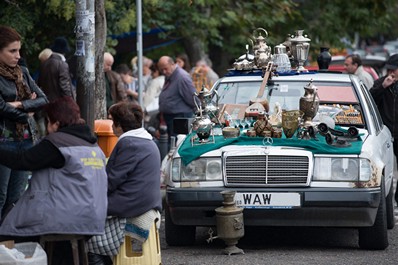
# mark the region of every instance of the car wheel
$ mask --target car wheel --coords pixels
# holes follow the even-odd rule
[[[381,188],[381,198],[376,217],[373,226],[369,227],[359,228],[359,244],[360,248],[370,250],[383,250],[387,248],[389,244],[388,242],[387,225],[387,214],[386,209],[385,190],[384,181],[382,181]]]
[[[196,235],[196,227],[194,226],[189,226],[175,225],[172,221],[170,214],[170,211],[168,206],[166,204],[165,211],[165,236],[167,244],[171,246],[182,246],[193,245],[195,241]]]
[[[391,184],[388,196],[386,198],[386,204],[387,222],[387,229],[393,229],[395,225],[394,206],[394,195],[393,186],[393,182],[391,182]]]

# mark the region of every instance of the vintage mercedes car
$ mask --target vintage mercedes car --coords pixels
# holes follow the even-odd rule
[[[357,228],[359,232],[359,248],[383,250],[388,247],[387,229],[394,228],[393,177],[393,149],[391,132],[383,123],[376,106],[368,90],[356,76],[324,70],[318,72],[305,70],[277,72],[272,68],[252,64],[251,58],[243,56],[242,64],[217,81],[198,106],[198,117],[192,121],[176,120],[174,129],[180,133],[176,146],[165,159],[163,171],[166,185],[165,226],[166,240],[169,245],[185,245],[195,243],[196,227],[215,227],[217,218],[215,209],[222,206],[223,198],[220,191],[235,191],[235,204],[243,209],[244,226],[291,226]],[[256,60],[267,62],[271,58],[266,55],[262,35],[254,53],[263,52]],[[238,128],[239,136],[227,137],[223,132],[227,126]],[[300,36],[296,40],[302,49],[309,48],[301,43],[309,40]],[[295,57],[300,66],[300,55],[304,50]],[[290,117],[291,113],[300,113],[297,117]],[[205,97],[212,95],[211,101]]]

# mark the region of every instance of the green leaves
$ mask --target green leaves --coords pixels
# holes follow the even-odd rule
[[[398,37],[398,4],[396,0],[335,0],[331,1],[313,0],[247,0],[243,1],[229,0],[142,0],[142,24],[144,32],[154,28],[165,29],[157,36],[171,40],[179,39],[184,40],[191,39],[186,43],[200,42],[205,52],[213,50],[222,51],[224,58],[234,58],[245,52],[245,46],[254,29],[261,27],[266,29],[269,34],[267,41],[269,45],[273,46],[283,42],[288,34],[293,34],[296,29],[304,29],[311,41],[312,50],[320,46],[326,44],[331,47],[343,47],[342,37],[353,41],[356,33],[362,37],[370,37],[382,34]],[[10,25],[16,28],[24,38],[24,45],[27,55],[36,55],[41,49],[50,45],[55,37],[63,35],[73,41],[75,37],[74,31],[75,23],[75,0],[8,0],[0,2],[0,23]],[[105,0],[105,4],[107,23],[107,35],[124,33],[136,30],[136,2],[132,0]],[[116,45],[117,41],[111,42],[107,41],[107,45]]]

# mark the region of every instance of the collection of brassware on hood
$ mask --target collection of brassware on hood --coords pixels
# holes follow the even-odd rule
[[[317,132],[325,137],[328,144],[341,147],[350,146],[349,141],[356,140],[358,136],[358,130],[354,127],[350,127],[348,131],[342,131],[332,128],[325,123],[316,124],[312,121],[319,109],[319,99],[317,95],[317,88],[311,81],[304,87],[305,93],[300,99],[299,110],[282,111],[280,104],[275,104],[274,113],[268,116],[269,108],[269,103],[263,96],[267,83],[273,72],[284,73],[292,71],[299,72],[309,72],[304,68],[304,64],[307,59],[310,45],[310,39],[303,35],[303,30],[298,30],[283,43],[274,47],[274,55],[264,39],[269,35],[264,28],[257,28],[253,34],[253,39],[250,39],[253,49],[253,54],[249,54],[249,46],[246,44],[246,54],[239,57],[233,65],[235,71],[244,71],[256,69],[262,71],[263,79],[256,98],[250,100],[243,119],[233,119],[225,109],[220,113],[218,92],[214,90],[210,91],[204,87],[199,93],[195,93],[194,98],[200,100],[199,104],[195,102],[197,109],[196,116],[192,125],[192,131],[197,133],[191,139],[193,145],[207,143],[214,143],[214,134],[222,135],[226,138],[234,138],[243,133],[251,137],[264,137],[281,138],[283,133],[286,138],[292,138],[295,134],[298,139],[316,139]],[[292,69],[290,61],[296,62],[296,69]]]

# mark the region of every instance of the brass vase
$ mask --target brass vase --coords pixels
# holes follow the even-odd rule
[[[282,128],[286,138],[292,138],[298,128],[300,119],[303,117],[304,113],[300,110],[292,110],[290,111],[283,111],[282,114]]]
[[[300,105],[300,110],[304,113],[303,117],[304,121],[304,126],[308,127],[313,125],[312,120],[316,115],[318,111],[320,102],[318,97],[317,94],[317,87],[312,84],[312,78],[309,84],[308,84],[304,87],[305,91],[305,95],[300,98],[299,107]]]

